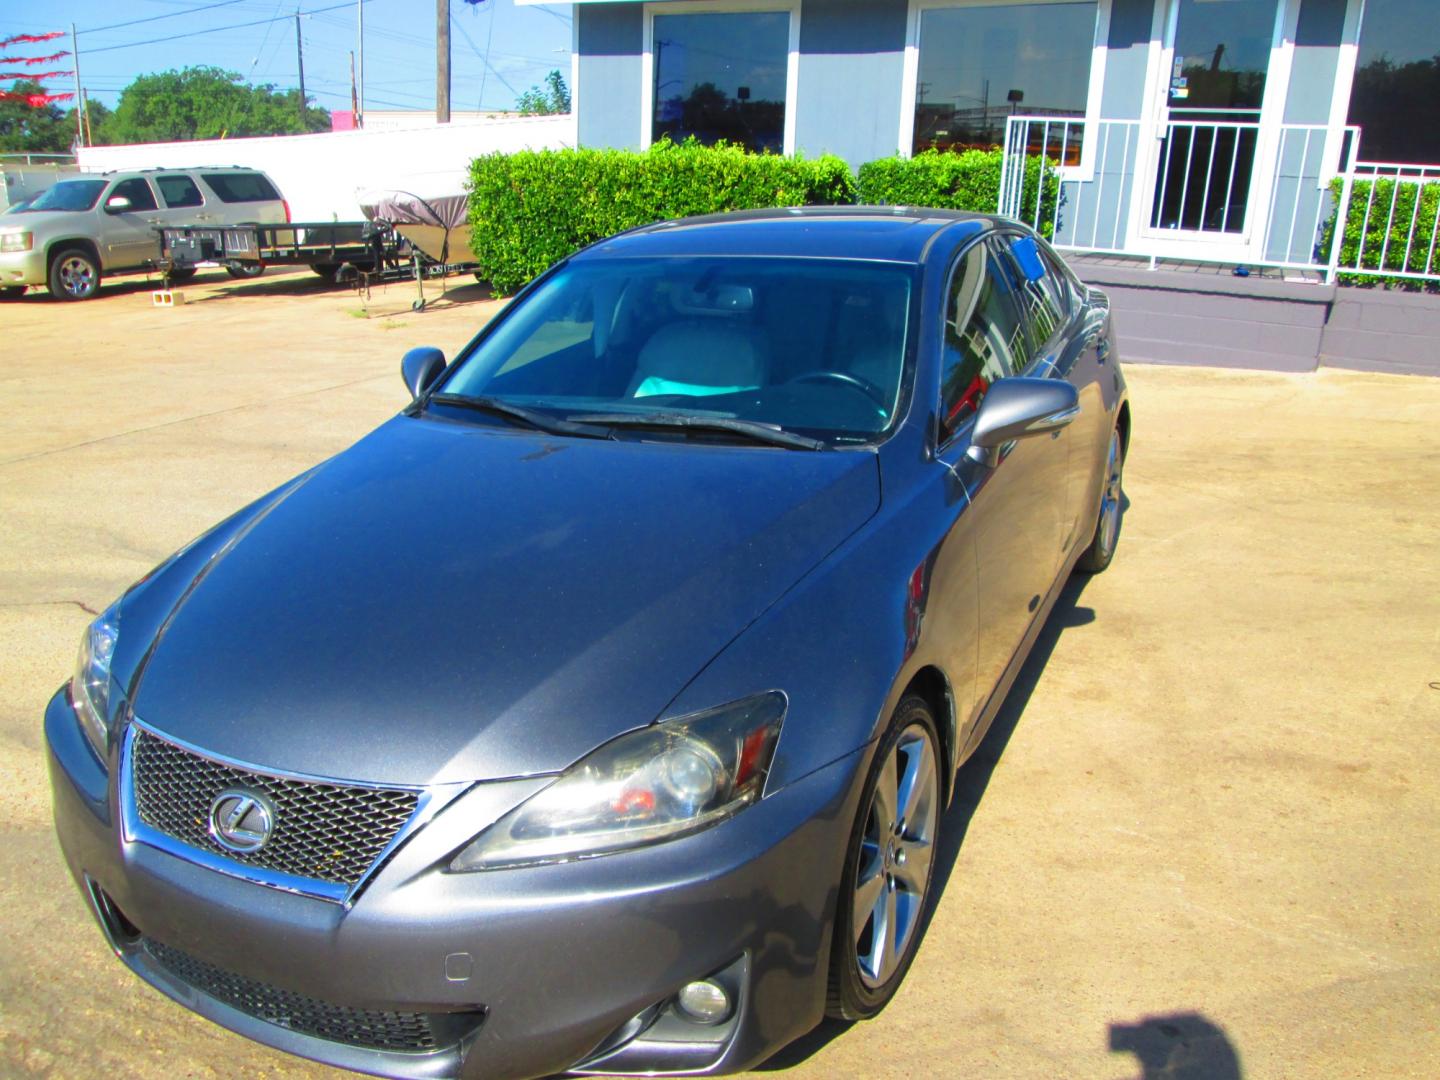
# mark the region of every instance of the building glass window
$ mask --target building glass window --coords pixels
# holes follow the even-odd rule
[[[707,146],[724,140],[754,151],[784,152],[784,142],[790,20],[789,11],[765,12],[753,11],[654,15],[652,43],[654,73],[652,138],[655,142],[667,136],[677,144],[692,136]]]
[[[1360,156],[1363,160],[1422,164],[1440,162],[1440,126],[1434,119],[1435,102],[1440,101],[1440,23],[1434,0],[1366,0],[1349,112],[1349,123],[1361,126]]]
[[[913,149],[992,149],[1003,144],[1007,116],[1018,114],[1066,117],[1085,116],[1098,6],[1093,0],[1059,2],[932,8],[921,11],[919,31],[919,57]],[[1065,164],[1078,164],[1078,143],[1074,160]]]

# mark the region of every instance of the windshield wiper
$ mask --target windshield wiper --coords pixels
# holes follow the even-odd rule
[[[794,433],[773,425],[739,419],[664,412],[642,414],[622,413],[596,413],[567,417],[571,421],[582,421],[591,424],[619,427],[672,429],[720,432],[738,435],[756,442],[795,449],[822,450],[826,445],[821,441]]]
[[[553,434],[604,439],[610,437],[606,430],[586,424],[550,416],[543,412],[516,405],[494,397],[486,396],[438,393],[431,396],[427,403],[458,407],[481,411],[504,417],[541,431]]]

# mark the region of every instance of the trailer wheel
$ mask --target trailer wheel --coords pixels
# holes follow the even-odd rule
[[[196,275],[198,271],[193,267],[177,267],[170,270],[166,276],[171,284],[179,284],[187,282],[193,279]]]
[[[310,265],[311,271],[329,283],[334,284],[337,279],[338,272],[340,268],[338,264],[328,263],[319,263]]]
[[[247,280],[259,277],[265,272],[265,264],[261,262],[251,262],[233,261],[226,264],[227,273],[233,278]]]

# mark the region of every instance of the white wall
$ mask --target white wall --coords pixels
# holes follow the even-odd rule
[[[236,165],[261,169],[273,179],[289,203],[294,221],[361,220],[359,192],[407,190],[423,197],[462,193],[471,159],[485,153],[575,146],[575,124],[572,116],[518,118],[433,126],[417,130],[332,132],[318,134],[81,148],[78,157],[82,171]]]

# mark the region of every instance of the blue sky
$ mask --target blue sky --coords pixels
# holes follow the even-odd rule
[[[189,0],[0,0],[0,37],[65,29],[67,39],[37,47],[41,54],[69,47],[68,30],[72,21],[78,28],[81,78],[91,98],[113,107],[121,89],[137,75],[194,65],[212,65],[239,72],[252,82],[294,88],[297,72],[294,11],[315,12],[301,18],[307,93],[313,102],[330,109],[349,109],[349,53],[356,44],[355,0]],[[484,0],[478,5],[452,0],[452,109],[512,108],[517,94],[540,82],[549,70],[558,69],[570,79],[571,5],[515,6],[512,0]],[[368,109],[433,108],[435,80],[434,5],[430,0],[365,0],[365,90]],[[72,79],[46,81],[52,91],[72,89]],[[488,45],[490,68],[482,61]],[[132,20],[154,20],[121,27]],[[53,66],[69,68],[68,59]]]

